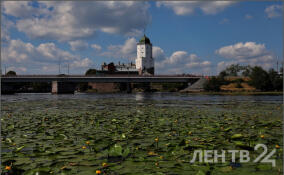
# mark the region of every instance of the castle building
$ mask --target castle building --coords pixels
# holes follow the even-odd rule
[[[137,42],[137,50],[136,67],[137,71],[138,69],[139,74],[149,74],[154,75],[154,60],[152,56],[152,45],[149,38],[145,36],[145,33],[144,35],[140,40],[138,44]]]

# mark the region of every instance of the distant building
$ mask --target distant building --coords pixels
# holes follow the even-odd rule
[[[111,63],[108,64],[104,63],[101,66],[101,70],[97,70],[97,74],[109,74],[122,75],[120,74],[129,75],[138,75],[138,71],[135,66],[132,62],[127,64],[120,64],[120,62],[117,64],[115,64],[111,62]]]
[[[115,72],[116,70],[114,63],[112,62],[108,64],[107,64],[104,62],[101,66],[101,71],[104,71]]]
[[[131,72],[136,71],[137,73],[137,70],[135,64],[134,65],[131,61],[131,63],[125,64],[124,63],[120,64],[120,62],[116,65],[115,66],[116,70],[119,71],[127,71],[125,72],[133,71]]]
[[[154,60],[152,56],[152,45],[149,38],[144,34],[144,35],[140,40],[138,44],[137,42],[137,51],[136,66],[137,71],[138,69],[139,74],[149,74],[153,75],[154,73]]]
[[[120,61],[118,64],[110,63],[109,64],[103,63],[101,66],[101,70],[97,70],[98,75],[99,74],[129,74],[150,75],[154,75],[154,60],[152,56],[152,45],[149,38],[144,34],[144,35],[137,44],[137,53],[136,64],[132,63],[133,62],[126,64],[122,63],[121,65]]]

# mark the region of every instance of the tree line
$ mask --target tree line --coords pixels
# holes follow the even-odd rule
[[[273,69],[269,69],[268,71],[259,66],[243,66],[238,64],[234,64],[225,69],[225,70],[221,71],[218,76],[213,77],[209,79],[209,81],[205,84],[204,89],[208,91],[218,91],[222,90],[219,88],[223,85],[226,85],[232,83],[237,83],[237,88],[241,88],[241,83],[244,82],[243,77],[247,77],[248,79],[247,84],[254,87],[258,90],[263,91],[283,91],[283,67],[280,68],[280,73]],[[238,79],[231,81],[226,78],[227,77],[239,77]]]

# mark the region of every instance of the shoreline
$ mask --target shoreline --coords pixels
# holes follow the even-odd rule
[[[183,93],[190,94],[194,94],[209,95],[249,95],[247,96],[252,95],[283,95],[283,92],[277,92],[279,91],[275,92],[274,91],[264,92],[244,92],[246,91],[240,92],[226,92],[222,91],[218,92],[211,92],[203,91],[201,92],[181,92]]]
[[[139,91],[132,91],[131,93],[171,93],[181,94],[198,95],[226,95],[228,96],[243,95],[251,96],[256,95],[273,95],[278,96],[283,95],[283,92],[276,91],[260,92],[248,92],[244,91],[236,92],[226,92],[222,91],[218,92],[208,91],[191,91],[187,92],[173,91],[152,91],[147,92]],[[75,92],[74,94],[80,93],[87,94],[109,94],[124,93],[128,93],[126,92],[121,91],[111,92],[104,92],[88,91],[84,91],[82,92]],[[6,95],[25,94],[50,94],[50,92],[17,92],[19,93],[7,94],[3,94],[3,93],[0,95]]]
[[[221,92],[199,91],[184,92],[176,91],[160,91],[146,92],[138,91],[134,91],[130,93],[177,93],[184,94],[201,95],[229,95],[227,96],[234,95],[249,95],[247,96],[254,95],[274,95],[278,96],[283,95],[283,92],[276,91],[262,92],[264,91],[256,92],[248,92],[244,91],[238,92],[231,92],[219,91]],[[117,93],[125,93],[121,91],[115,92],[93,92],[89,91],[87,92],[80,92],[82,93],[93,94],[97,93],[100,94]]]

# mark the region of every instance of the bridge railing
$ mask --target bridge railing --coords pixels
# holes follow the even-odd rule
[[[80,77],[206,77],[202,75],[185,74],[167,75],[164,74],[160,75],[133,75],[115,74],[109,74],[107,75],[2,75],[0,76],[4,78],[7,77],[17,77],[21,78],[21,77],[25,78],[26,77],[35,78],[40,77],[44,78],[51,77],[67,77],[65,78],[71,77],[75,77],[73,78]]]

